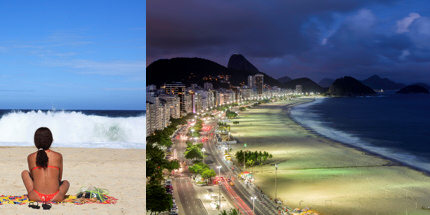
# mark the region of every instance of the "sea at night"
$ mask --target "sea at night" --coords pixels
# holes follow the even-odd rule
[[[145,111],[127,110],[0,110],[0,146],[34,146],[33,136],[37,128],[42,127],[47,127],[52,131],[54,139],[53,147],[72,147],[95,148],[110,148],[125,149],[130,148],[145,149],[146,118]]]
[[[430,172],[430,95],[426,94],[414,95],[406,95],[394,94],[394,92],[386,92],[374,97],[336,98],[318,98],[313,102],[293,107],[290,112],[293,119],[302,125],[326,137],[352,146],[361,148],[398,161],[425,171]]]

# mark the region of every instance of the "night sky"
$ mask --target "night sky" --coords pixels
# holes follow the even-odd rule
[[[147,0],[147,58],[146,62],[147,66],[155,60],[176,57],[198,57],[208,59],[227,67],[229,57],[234,53],[242,54],[261,71],[275,78],[286,76],[293,78],[307,77],[317,82],[324,78],[338,78],[344,76],[350,76],[363,80],[375,74],[393,81],[408,84],[420,82],[430,84],[430,2],[423,0],[398,1],[384,0],[363,0],[359,1],[339,0],[316,1],[312,0],[259,1],[255,0],[217,1],[187,0],[177,1]]]

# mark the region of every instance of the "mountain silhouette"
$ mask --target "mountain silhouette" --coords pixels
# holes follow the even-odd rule
[[[393,90],[397,90],[402,88],[406,86],[405,84],[399,83],[395,83],[395,82],[390,80],[387,78],[382,78],[377,75],[373,75],[367,79],[362,81],[362,83],[369,87],[373,89]]]
[[[236,54],[231,55],[231,56],[228,62],[227,68],[231,69],[242,70],[247,70],[252,71],[258,73],[259,71],[256,67],[247,60],[243,55],[235,53]]]

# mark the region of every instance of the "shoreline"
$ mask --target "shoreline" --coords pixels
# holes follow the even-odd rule
[[[273,158],[262,164],[245,168],[254,174],[255,183],[268,197],[275,197],[275,178],[277,174],[277,197],[283,201],[285,206],[292,208],[312,207],[314,211],[324,214],[405,214],[405,210],[414,214],[430,214],[430,210],[424,210],[420,207],[429,207],[428,198],[430,194],[430,179],[427,174],[381,155],[328,138],[294,121],[286,111],[291,107],[297,105],[298,101],[281,101],[255,107],[242,112],[236,120],[240,123],[231,127],[231,134],[242,143],[247,143],[246,151],[266,151],[273,154]],[[242,144],[233,144],[231,154],[233,158],[236,152],[244,149]],[[278,164],[278,168],[275,172],[274,164]]]
[[[363,152],[368,154],[368,155],[377,157],[391,161],[393,164],[390,165],[404,166],[417,171],[421,172],[426,175],[430,177],[430,170],[428,170],[399,161],[398,159],[392,158],[364,148],[339,141],[323,135],[319,133],[311,128],[299,122],[298,122],[292,117],[290,112],[287,113],[287,114],[289,118],[293,121],[298,125],[320,137],[320,138],[324,138],[337,143]],[[311,101],[303,103],[290,105],[289,105],[284,106],[288,108],[292,107],[309,103],[315,102],[315,98],[313,101]]]

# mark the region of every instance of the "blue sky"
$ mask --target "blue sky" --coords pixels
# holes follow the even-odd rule
[[[293,78],[307,77],[317,82],[324,78],[334,79],[345,76],[351,76],[359,80],[363,80],[375,75],[405,84],[423,82],[430,85],[430,2],[426,0],[336,0],[325,1],[305,0],[260,1],[256,0],[216,1],[184,0],[180,1],[156,0],[148,0],[147,23],[147,65],[159,59],[178,57],[198,57],[211,60],[226,66],[232,53],[240,53],[261,71],[275,78],[286,76]]]
[[[128,110],[145,110],[146,26],[146,1],[0,1],[0,29],[2,29],[0,36],[0,109],[61,109]]]

